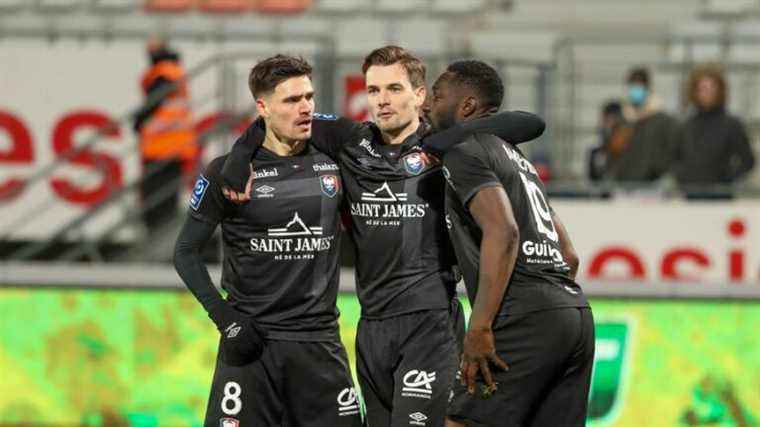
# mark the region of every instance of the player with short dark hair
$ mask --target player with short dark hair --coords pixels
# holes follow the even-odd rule
[[[455,385],[448,411],[447,426],[584,426],[594,352],[594,326],[590,308],[580,287],[575,281],[578,259],[564,227],[547,202],[545,190],[534,167],[513,144],[491,135],[475,134],[450,150],[444,160],[443,173],[447,180],[446,207],[449,231],[473,309],[464,343],[460,384]],[[433,95],[425,109],[434,127],[439,128],[492,114],[497,103],[486,93],[502,85],[497,73],[479,60],[453,63],[433,86]]]
[[[358,376],[366,405],[368,425],[375,427],[423,423],[429,427],[443,425],[446,407],[457,365],[457,344],[453,328],[461,313],[454,293],[458,276],[453,270],[453,257],[445,230],[443,189],[444,183],[439,163],[424,153],[423,145],[437,151],[445,151],[450,141],[459,140],[476,130],[493,131],[519,142],[535,139],[543,130],[543,120],[529,113],[509,112],[479,122],[475,121],[435,135],[426,136],[427,126],[420,123],[419,113],[426,96],[424,66],[419,59],[398,46],[389,46],[370,52],[364,63],[369,109],[376,123],[357,123],[345,118],[317,116],[314,121],[312,143],[332,156],[341,167],[350,220],[350,234],[357,248],[356,281],[362,311],[356,339]],[[258,122],[236,143],[225,167],[229,167],[233,188],[242,188],[251,154],[263,140],[264,130]]]
[[[340,340],[336,305],[339,273],[339,210],[343,193],[339,167],[332,159],[309,144],[314,103],[309,64],[299,58],[277,56],[263,61],[253,68],[250,81],[259,114],[267,125],[266,140],[255,156],[252,174],[256,179],[257,201],[238,206],[226,200],[222,193],[220,171],[226,156],[215,158],[199,178],[192,195],[188,218],[177,240],[174,265],[187,286],[207,311],[221,333],[218,357],[205,419],[205,426],[361,426],[362,420],[345,350]],[[217,292],[200,257],[200,250],[221,223],[224,251],[222,285],[229,295],[225,301]]]

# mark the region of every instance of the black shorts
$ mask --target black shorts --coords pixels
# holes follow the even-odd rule
[[[456,381],[453,397],[449,405],[448,417],[471,426],[549,426],[554,427],[585,426],[594,354],[594,324],[590,308],[561,308],[531,313],[498,317],[494,324],[494,335],[497,354],[508,364],[509,370],[501,371],[491,366],[498,389],[488,398],[484,398],[476,391],[475,395],[468,395],[465,387]],[[481,377],[477,385],[479,391],[483,385]]]
[[[249,365],[238,367],[225,365],[218,353],[214,376],[204,426],[209,427],[292,426],[345,426],[358,427],[362,425],[359,400],[354,387],[345,350],[341,342],[304,342],[267,340],[262,357]]]
[[[380,320],[360,319],[356,339],[357,361],[357,372],[365,404],[367,425],[371,427],[382,427],[416,425],[431,427],[444,425],[446,409],[458,363],[458,347],[455,336],[456,322],[463,323],[462,312],[457,300],[452,310],[434,310],[415,312]]]

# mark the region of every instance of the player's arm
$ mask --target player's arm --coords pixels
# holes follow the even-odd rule
[[[466,384],[470,393],[475,392],[475,381],[480,371],[488,387],[483,393],[489,393],[496,389],[489,363],[506,370],[508,365],[496,355],[492,326],[493,321],[500,308],[515,263],[519,241],[519,232],[509,200],[498,178],[492,170],[489,155],[475,139],[484,139],[483,144],[490,144],[493,136],[480,135],[469,138],[465,143],[454,148],[444,159],[444,172],[447,182],[470,213],[482,231],[479,272],[478,292],[474,302],[468,330],[465,338],[462,359],[462,382]]]
[[[490,370],[489,363],[493,363],[503,369],[507,369],[506,363],[496,355],[492,326],[495,317],[499,310],[515,264],[519,242],[519,230],[507,195],[502,186],[490,186],[479,190],[470,203],[469,210],[483,234],[480,247],[480,260],[478,280],[478,291],[473,307],[467,334],[465,340],[465,361],[470,364],[464,369],[469,391],[474,392],[476,374],[479,369],[482,374],[491,391],[496,389]]]
[[[508,111],[473,120],[459,123],[446,130],[430,135],[423,140],[424,147],[439,155],[448,151],[474,133],[482,133],[491,134],[511,143],[517,144],[535,139],[543,134],[546,124],[538,115],[521,111]]]
[[[203,249],[210,239],[225,213],[225,203],[215,175],[212,171],[207,170],[199,179],[193,194],[191,209],[176,241],[174,253],[174,267],[187,287],[204,308],[222,335],[222,344],[225,349],[225,361],[233,366],[249,363],[259,357],[263,348],[263,340],[261,331],[249,318],[236,310],[220,295],[212,281],[201,255]]]
[[[230,200],[236,203],[247,202],[251,197],[250,193],[252,181],[250,164],[255,153],[264,143],[266,136],[266,126],[264,120],[259,116],[235,142],[222,168],[221,174],[223,181],[223,194]],[[312,136],[310,143],[337,161],[339,150],[354,137],[362,125],[350,119],[321,114],[314,114],[312,124]]]
[[[552,209],[552,221],[559,237],[560,251],[563,258],[570,268],[570,277],[575,281],[579,266],[579,258],[566,229],[557,214]]]

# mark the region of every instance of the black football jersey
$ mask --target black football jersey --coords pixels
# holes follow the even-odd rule
[[[547,199],[545,188],[533,166],[514,145],[507,143],[492,135],[476,134],[450,151],[445,157],[443,172],[448,184],[446,188],[447,225],[470,299],[474,303],[478,287],[478,274],[482,233],[468,209],[468,204],[480,189],[491,186],[502,186],[510,201],[520,233],[520,239],[515,266],[500,310],[501,314],[515,314],[560,307],[584,307],[589,305],[580,287],[569,275],[570,268],[561,255],[558,234],[552,220],[552,211]]]
[[[279,156],[264,148],[258,150],[253,161],[255,178],[251,201],[243,205],[232,204],[222,196],[219,173],[226,156],[214,159],[199,178],[191,198],[191,214],[198,219],[221,224],[224,252],[222,286],[229,294],[228,299],[238,309],[249,314],[266,329],[270,338],[309,341],[334,339],[336,335],[338,313],[336,308],[339,274],[339,216],[343,193],[339,167],[332,159],[313,147],[308,147],[295,156]]]

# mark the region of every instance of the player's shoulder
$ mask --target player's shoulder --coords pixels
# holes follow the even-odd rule
[[[490,149],[496,144],[504,142],[493,135],[481,133],[476,133],[466,137],[463,141],[450,149],[445,156],[444,159],[450,159],[454,160],[466,157],[474,157],[483,160],[487,160],[490,156]]]
[[[217,179],[220,175],[225,162],[228,157],[228,154],[224,154],[213,159],[208,163],[204,169],[203,174],[208,178]]]

